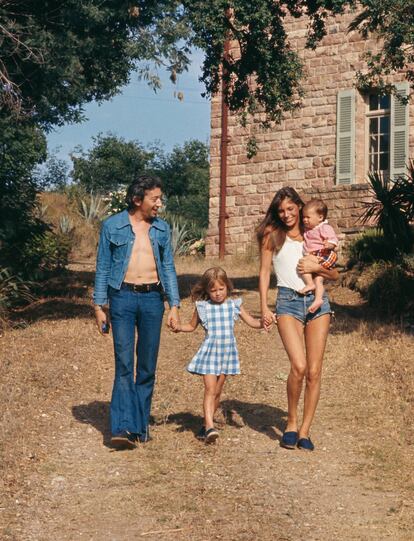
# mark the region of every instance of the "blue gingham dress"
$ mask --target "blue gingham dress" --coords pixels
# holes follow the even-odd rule
[[[205,375],[206,374],[221,375],[219,374],[235,375],[240,373],[240,368],[239,357],[234,332],[234,324],[239,316],[242,299],[228,299],[220,304],[216,304],[209,301],[196,301],[196,307],[201,324],[207,333],[201,346],[189,364],[187,370],[192,373]]]

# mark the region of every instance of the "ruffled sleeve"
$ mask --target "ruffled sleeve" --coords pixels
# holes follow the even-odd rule
[[[195,304],[198,314],[201,323],[203,327],[207,328],[207,316],[206,305],[206,301],[196,301]]]
[[[241,305],[242,303],[242,299],[240,298],[236,298],[238,299],[233,299],[233,318],[235,321],[239,318]]]

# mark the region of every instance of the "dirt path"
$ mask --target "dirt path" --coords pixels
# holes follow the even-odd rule
[[[117,452],[110,449],[107,421],[113,369],[111,340],[96,336],[87,301],[78,298],[46,308],[29,327],[8,333],[2,345],[2,459],[6,465],[0,514],[0,538],[10,540],[97,540],[122,541],[131,538],[181,540],[334,540],[412,539],[413,487],[409,465],[413,457],[413,438],[403,427],[413,411],[408,392],[413,381],[412,361],[414,348],[412,336],[351,317],[353,309],[358,316],[357,299],[339,288],[332,293],[341,317],[334,326],[327,349],[321,401],[312,435],[317,448],[315,452],[286,451],[278,446],[286,417],[285,382],[289,365],[275,329],[270,335],[239,325],[237,331],[243,374],[226,384],[219,442],[208,448],[194,438],[201,422],[202,381],[186,373],[184,366],[202,339],[202,332],[176,336],[164,329],[153,409],[153,441],[132,452]],[[234,268],[233,272],[247,308],[254,312],[259,303],[247,270]],[[186,298],[181,314],[184,318],[191,313],[191,304]]]

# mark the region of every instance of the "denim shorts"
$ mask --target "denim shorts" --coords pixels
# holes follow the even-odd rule
[[[315,313],[309,313],[308,310],[315,298],[313,292],[303,295],[290,288],[284,287],[279,287],[276,303],[276,317],[288,315],[293,317],[305,324],[323,315],[328,314],[333,315],[331,309],[327,295],[324,292],[322,305]]]

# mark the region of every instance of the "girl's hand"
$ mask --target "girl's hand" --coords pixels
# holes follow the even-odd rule
[[[181,326],[180,322],[175,319],[171,319],[170,324],[171,325],[169,325],[172,331],[177,333],[181,331]]]

